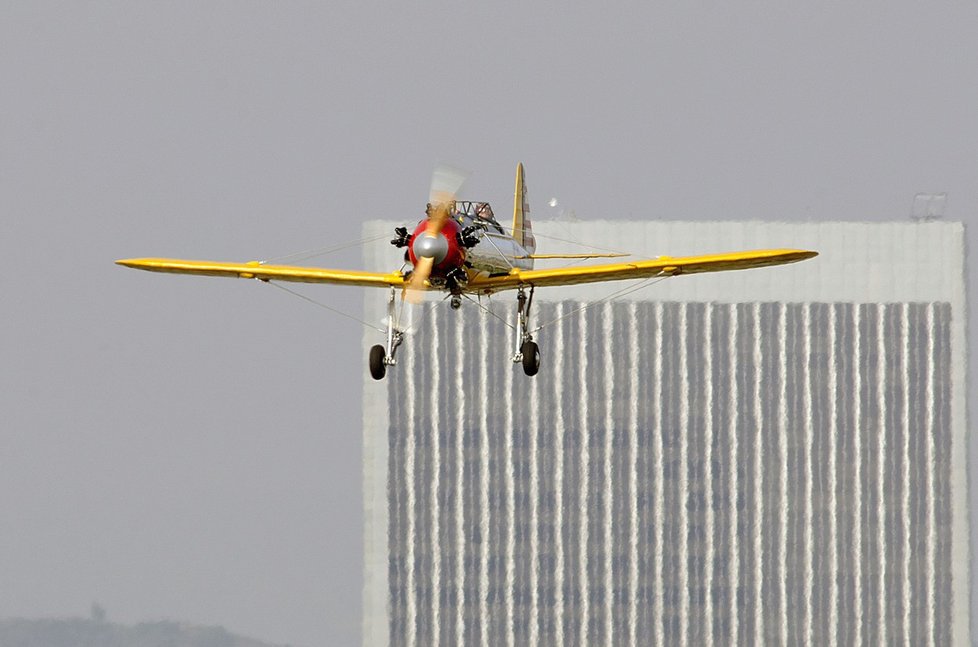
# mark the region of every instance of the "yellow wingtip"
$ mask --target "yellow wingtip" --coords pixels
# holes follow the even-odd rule
[[[147,264],[148,259],[138,258],[132,258],[128,259],[120,259],[115,261],[115,264],[122,266],[139,269],[145,268]]]

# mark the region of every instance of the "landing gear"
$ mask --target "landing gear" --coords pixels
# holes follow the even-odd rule
[[[384,346],[379,344],[374,346],[370,349],[369,358],[369,368],[371,376],[376,380],[380,380],[384,378],[386,374],[386,352]]]
[[[538,345],[533,341],[527,341],[522,344],[520,351],[522,358],[523,369],[526,375],[531,376],[536,375],[539,369],[540,363],[540,355]]]
[[[518,302],[516,334],[516,345],[519,350],[513,355],[513,363],[522,363],[524,372],[528,376],[536,375],[540,365],[540,357],[539,348],[528,329],[528,320],[533,298],[534,286],[530,287],[529,298],[525,292],[522,286],[518,288],[517,298]]]
[[[461,305],[461,293],[468,283],[468,277],[465,271],[461,268],[454,268],[448,272],[445,278],[445,286],[452,295],[451,302],[452,309],[458,309]]]
[[[403,340],[403,332],[395,328],[395,312],[396,290],[392,287],[388,304],[387,327],[387,339],[386,346],[378,344],[372,347],[369,354],[369,370],[373,379],[380,380],[386,376],[386,367],[396,365],[395,352]]]

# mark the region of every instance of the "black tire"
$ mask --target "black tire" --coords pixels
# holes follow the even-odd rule
[[[380,345],[375,345],[370,349],[369,358],[369,368],[371,376],[376,380],[380,380],[384,378],[386,373],[386,363],[385,365],[386,352],[384,346]]]
[[[525,341],[521,347],[522,361],[523,369],[526,375],[531,376],[536,375],[540,366],[540,354],[538,346],[534,341]]]

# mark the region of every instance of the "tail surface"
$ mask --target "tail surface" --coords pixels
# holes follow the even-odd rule
[[[524,171],[522,163],[518,163],[515,186],[513,224],[512,235],[516,242],[522,246],[529,254],[533,254],[535,250],[535,239],[533,235],[529,215],[529,208],[526,197],[526,188],[524,180]]]

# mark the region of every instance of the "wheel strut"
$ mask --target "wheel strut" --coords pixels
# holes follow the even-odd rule
[[[395,313],[396,291],[394,287],[391,287],[390,296],[388,301],[387,326],[387,340],[385,364],[391,366],[396,365],[395,353],[397,349],[403,341],[403,332],[396,328],[395,323]]]
[[[528,375],[535,375],[535,369],[531,373],[527,366],[539,367],[539,352],[528,327],[529,318],[534,294],[534,288],[531,284],[528,297],[523,286],[518,287],[517,300],[517,324],[515,328],[516,334],[515,344],[516,350],[512,358],[513,363],[524,363],[524,367]],[[535,356],[524,361],[524,353],[530,353]]]
[[[372,377],[378,381],[386,375],[386,367],[396,365],[395,353],[403,340],[403,332],[395,327],[396,297],[396,291],[392,286],[387,311],[386,345],[377,344],[371,348],[369,359],[369,367]]]

